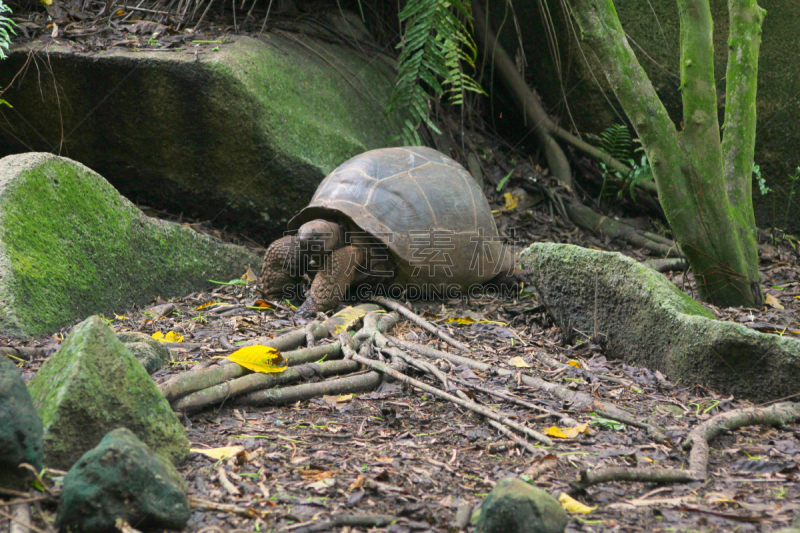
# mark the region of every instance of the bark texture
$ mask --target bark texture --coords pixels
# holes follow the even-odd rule
[[[724,141],[720,139],[713,59],[713,27],[708,0],[678,0],[681,23],[681,83],[683,114],[681,132],[676,128],[630,46],[617,16],[613,0],[568,0],[585,42],[596,53],[608,80],[641,140],[652,167],[664,211],[682,249],[698,280],[698,289],[703,299],[720,306],[761,306],[762,300],[757,268],[758,264],[750,185],[755,129],[755,105],[757,62],[761,23],[765,12],[752,0],[728,0],[732,28],[729,41],[728,88]]]

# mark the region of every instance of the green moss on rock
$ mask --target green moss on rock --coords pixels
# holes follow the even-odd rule
[[[44,425],[44,437],[45,465],[67,470],[86,452],[98,444],[106,433],[120,427],[126,427],[161,456],[175,463],[181,463],[189,454],[189,444],[184,428],[144,368],[112,331],[95,315],[75,327],[57,352],[49,358],[29,384],[30,395]]]
[[[121,517],[141,531],[183,530],[190,516],[190,509],[184,480],[172,464],[162,457],[156,455],[127,428],[119,428],[106,435],[97,447],[84,454],[65,476],[56,523],[61,531],[96,533],[118,531],[114,524]]]
[[[0,156],[32,150],[47,152],[58,149],[103,175],[126,196],[140,202],[240,229],[262,239],[284,230],[286,220],[307,204],[321,179],[341,163],[358,153],[390,145],[400,132],[382,113],[393,87],[393,69],[380,57],[368,57],[351,49],[308,37],[293,39],[267,34],[262,40],[239,36],[211,51],[195,56],[192,50],[164,53],[117,51],[89,55],[50,43],[46,52],[32,45],[39,53],[46,53],[60,92],[58,97],[69,100],[70,106],[60,106],[50,83],[39,84],[35,76],[22,78],[3,97],[13,103],[15,117],[8,117],[0,134]],[[11,53],[0,76],[0,87],[11,85],[5,73],[17,72],[28,58],[29,46]],[[8,112],[0,108],[0,119]]]
[[[49,154],[32,153],[6,157],[0,160],[0,332],[17,336],[38,335],[52,332],[94,313],[108,314],[148,302],[157,295],[169,297],[208,287],[210,279],[229,279],[240,276],[248,265],[258,270],[260,259],[243,248],[222,244],[182,226],[146,217],[99,175],[79,163]]]
[[[521,255],[522,266],[530,276],[542,300],[552,312],[561,312],[572,320],[575,328],[582,331],[597,331],[607,340],[607,354],[630,363],[661,371],[672,380],[690,384],[699,383],[726,393],[759,401],[767,401],[792,395],[800,388],[800,340],[760,333],[734,323],[717,321],[709,311],[683,293],[662,275],[621,254],[601,252],[575,246],[551,243],[540,243],[529,246]]]

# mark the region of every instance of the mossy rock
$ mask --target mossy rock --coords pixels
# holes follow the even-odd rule
[[[31,153],[0,158],[0,333],[20,337],[48,334],[97,312],[107,315],[147,303],[157,296],[170,297],[208,288],[212,279],[227,280],[241,276],[249,264],[256,272],[260,267],[260,258],[241,247],[223,244],[183,226],[148,217],[122,196],[102,177],[81,164],[51,154]]]
[[[16,490],[27,490],[27,485],[33,478],[31,470],[19,468],[19,464],[26,463],[34,467],[37,472],[41,470],[43,457],[43,446],[42,442],[43,428],[42,422],[34,407],[31,397],[17,367],[7,356],[0,354],[0,487]]]
[[[100,318],[93,316],[75,327],[57,352],[47,360],[29,384],[31,396],[44,425],[44,437],[45,465],[67,470],[86,452],[98,444],[106,433],[120,427],[126,427],[158,454],[176,464],[182,462],[189,454],[189,444],[184,427],[141,364]]]
[[[510,477],[500,480],[483,502],[475,531],[477,533],[562,533],[568,523],[568,516],[559,502],[544,490],[534,487],[517,477]]]
[[[760,402],[764,402],[790,396],[800,390],[800,340],[760,333],[735,323],[718,321],[709,311],[682,292],[663,275],[619,253],[602,252],[571,245],[537,242],[521,252],[521,264],[533,282],[541,299],[551,313],[561,313],[578,331],[596,331],[605,337],[607,354],[633,364],[660,371],[673,381],[688,386],[698,383],[719,391]]]
[[[307,204],[322,179],[345,160],[368,150],[391,145],[400,132],[384,113],[395,80],[390,61],[379,54],[369,56],[331,41],[298,34],[295,39],[267,33],[260,39],[241,36],[228,37],[227,43],[163,53],[113,50],[89,54],[76,51],[73,47],[34,43],[11,51],[0,74],[0,87],[8,88],[3,97],[14,106],[13,111],[0,106],[0,156],[28,151],[61,152],[100,173],[130,200],[244,231],[265,242],[285,229],[285,221]],[[48,82],[35,76],[20,77],[12,86],[11,77],[26,63],[31,47],[48,63]],[[58,95],[54,92],[51,74],[57,83]]]
[[[167,365],[173,358],[171,351],[159,342],[149,335],[139,332],[122,332],[117,334],[117,338],[126,345],[126,346],[145,368],[150,375]]]
[[[108,433],[96,447],[83,455],[64,477],[56,525],[63,531],[90,533],[116,532],[115,522],[119,517],[136,526],[137,530],[147,531],[180,530],[184,528],[190,516],[190,511],[185,482],[173,465],[161,456],[152,453],[150,449],[129,430],[123,427]]]

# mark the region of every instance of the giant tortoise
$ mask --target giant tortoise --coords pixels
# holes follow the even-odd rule
[[[425,147],[405,147],[372,150],[347,160],[322,181],[308,206],[288,222],[289,230],[297,230],[296,235],[285,236],[272,243],[265,254],[259,286],[266,297],[285,298],[304,274],[315,274],[305,301],[298,311],[304,317],[336,307],[351,284],[363,281],[415,289],[415,294],[423,296],[432,293],[451,296],[499,277],[510,279],[515,267],[515,255],[502,243],[486,198],[471,176],[460,164],[439,152]]]

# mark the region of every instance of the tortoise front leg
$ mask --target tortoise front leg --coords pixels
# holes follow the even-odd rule
[[[289,289],[296,285],[301,274],[300,245],[297,236],[287,236],[272,242],[264,256],[261,275],[258,284],[259,289],[265,297],[273,299],[281,299],[288,295]]]
[[[350,245],[336,250],[329,257],[329,261],[325,268],[316,274],[310,290],[305,301],[298,310],[299,316],[310,317],[317,313],[335,308],[343,298],[348,287],[352,284],[359,266],[365,263],[366,251],[362,248]]]

